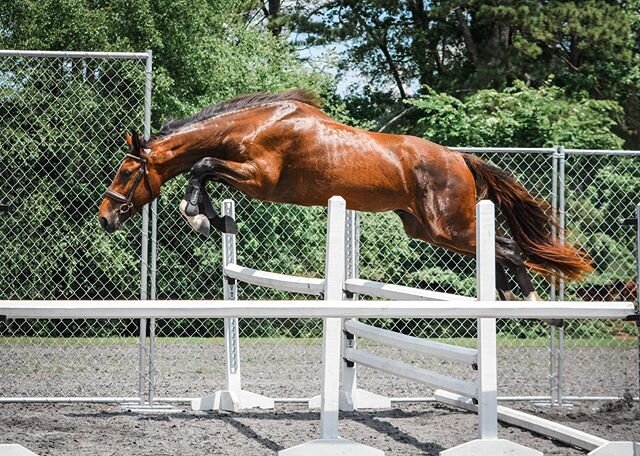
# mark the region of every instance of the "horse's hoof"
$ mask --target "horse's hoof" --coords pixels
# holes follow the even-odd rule
[[[185,209],[185,214],[188,216],[192,217],[197,216],[200,212],[197,204],[194,204],[189,201],[182,200],[187,203],[186,204]]]
[[[184,200],[183,199],[179,205],[179,210],[182,216],[186,219],[189,217],[186,212],[186,208],[188,204],[188,201]]]
[[[501,290],[500,292],[504,301],[520,301],[523,300],[512,291],[510,290]]]
[[[188,223],[193,230],[203,235],[208,237],[210,234],[210,225],[209,221],[207,217],[201,214],[195,216],[191,216],[187,215],[186,209],[189,203],[185,200],[182,200],[179,206],[179,210],[182,215]]]
[[[188,200],[184,199],[183,199],[179,205],[179,209],[182,214],[185,218],[197,216],[200,213],[197,204],[195,205]]]
[[[195,231],[207,237],[210,235],[211,231],[210,227],[210,223],[208,219],[205,215],[199,214],[189,220],[189,222],[192,228]]]
[[[525,301],[541,301],[541,299],[539,295],[534,291],[532,291],[529,295],[525,297]]]

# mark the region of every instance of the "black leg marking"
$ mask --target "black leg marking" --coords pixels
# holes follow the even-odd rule
[[[189,183],[185,194],[184,199],[187,203],[185,210],[186,215],[190,216],[194,216],[199,214],[199,204],[201,203],[202,197],[201,183],[199,179],[195,178],[191,178]]]
[[[512,299],[512,287],[508,280],[504,266],[497,262],[496,263],[496,287],[501,300],[505,301]]]
[[[525,299],[535,292],[532,282],[521,255],[521,251],[516,242],[512,239],[501,237],[496,237],[496,255],[497,261],[513,270],[516,281]]]
[[[238,230],[234,219],[227,215],[220,217],[215,211],[211,203],[210,198],[206,189],[206,183],[203,183],[201,190],[201,199],[198,208],[200,213],[205,215],[209,221],[211,226],[223,233],[230,234],[238,234]]]

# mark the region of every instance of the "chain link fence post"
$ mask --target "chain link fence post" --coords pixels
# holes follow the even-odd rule
[[[558,208],[560,232],[559,233],[559,242],[564,245],[566,236],[565,231],[566,226],[565,219],[566,210],[565,199],[565,190],[566,186],[565,173],[565,167],[566,159],[565,148],[561,145],[558,149],[558,158],[559,162],[558,177]],[[558,328],[557,368],[556,397],[552,399],[552,403],[558,405],[562,405],[563,395],[564,339],[564,334],[565,326],[563,321],[560,321]],[[565,286],[564,279],[561,274],[559,282],[559,301],[565,300]]]

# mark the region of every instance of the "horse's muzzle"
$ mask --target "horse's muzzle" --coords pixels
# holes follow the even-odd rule
[[[110,222],[106,217],[99,217],[99,220],[100,224],[105,231],[110,234],[116,231],[117,227],[115,223]]]

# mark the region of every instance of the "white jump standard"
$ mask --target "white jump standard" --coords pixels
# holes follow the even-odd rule
[[[353,321],[346,321],[344,325],[345,332],[350,336],[345,341],[346,346],[342,356],[349,363],[344,371],[353,370],[347,377],[355,383],[356,376],[355,368],[359,364],[434,387],[445,389],[473,398],[478,404],[479,418],[479,438],[442,452],[443,456],[499,455],[542,456],[542,452],[497,437],[497,392],[496,331],[495,318],[480,318],[478,322],[478,350],[437,343],[399,334]],[[445,293],[429,294],[414,289],[352,279],[345,286],[349,291],[392,299],[409,296],[430,301],[439,300],[449,302],[456,300],[479,305],[478,301],[491,305],[495,300],[495,242],[494,209],[492,202],[482,201],[476,205],[476,248],[478,300]],[[355,335],[385,344],[451,361],[462,362],[478,369],[478,376],[476,382],[461,380],[409,365],[403,362],[386,359],[355,348]],[[343,380],[344,409],[377,407],[376,403],[369,402],[366,394]]]
[[[274,399],[242,389],[241,384],[239,325],[238,317],[224,317],[225,351],[226,381],[226,389],[217,391],[213,394],[192,400],[191,406],[193,410],[207,411],[216,410],[223,410],[237,412],[243,409],[255,408],[274,409]],[[235,235],[222,233],[223,270],[226,272],[223,276],[223,296],[225,301],[237,301],[237,285],[234,278],[230,277],[227,272],[228,266],[236,266],[236,240]],[[235,209],[233,201],[225,200],[222,205],[222,217],[228,216],[235,220]]]
[[[342,333],[342,322],[340,318],[331,317],[323,319],[323,327],[322,370],[320,402],[321,421],[320,426],[320,438],[279,452],[279,456],[323,456],[334,455],[383,456],[384,452],[378,449],[347,440],[339,438],[338,432],[340,385],[340,380]],[[326,246],[325,279],[325,300],[342,300],[345,275],[345,234],[346,204],[344,199],[340,197],[332,197],[328,204],[328,224]]]

